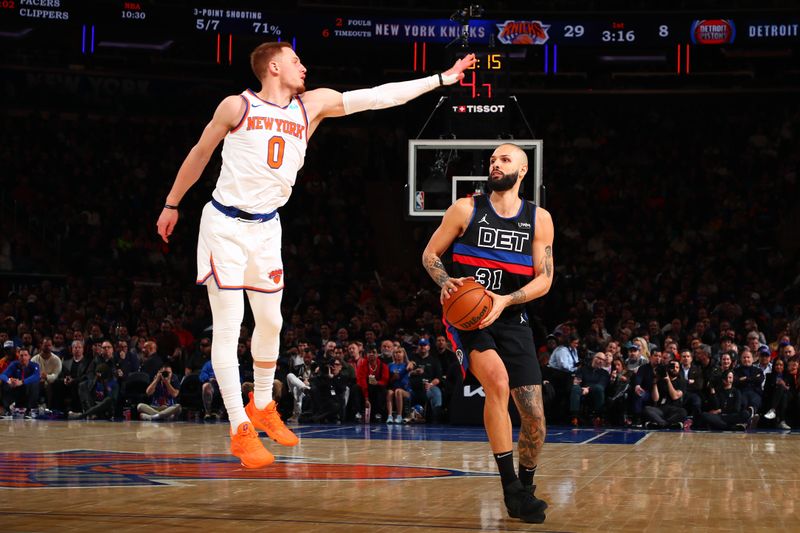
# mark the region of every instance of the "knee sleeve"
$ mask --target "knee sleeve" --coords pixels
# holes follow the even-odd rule
[[[277,362],[280,345],[280,333],[282,325],[281,307],[282,292],[269,293],[247,292],[255,320],[255,327],[252,338],[252,354],[255,362]]]
[[[221,290],[214,284],[209,284],[208,289],[209,300],[213,319],[213,334],[211,360],[215,372],[225,368],[238,367],[237,347],[241,324],[244,313],[244,303],[241,292]]]

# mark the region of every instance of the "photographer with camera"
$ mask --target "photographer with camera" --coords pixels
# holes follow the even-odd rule
[[[666,366],[656,366],[655,371],[655,380],[652,387],[652,400],[654,405],[645,406],[644,411],[647,418],[646,428],[651,429],[668,428],[683,430],[683,423],[687,417],[687,412],[683,407],[684,398],[686,394],[687,384],[680,370],[680,362],[671,359]]]
[[[342,357],[336,357],[319,365],[311,381],[311,394],[313,410],[312,421],[317,422],[339,422],[343,420],[345,415],[345,392],[348,386],[346,377],[342,374],[343,364]]]
[[[179,393],[179,388],[180,384],[177,376],[173,374],[172,367],[168,364],[163,364],[148,387],[145,391],[150,400],[150,404],[141,403],[137,405],[137,410],[141,419],[154,421],[159,420],[168,420],[176,418],[181,413],[181,406],[175,400]]]

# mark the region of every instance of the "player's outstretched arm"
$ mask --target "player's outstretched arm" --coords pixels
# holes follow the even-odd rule
[[[451,292],[456,292],[466,278],[451,278],[447,272],[441,260],[442,256],[452,244],[455,239],[462,234],[466,227],[473,208],[473,201],[469,198],[463,198],[456,201],[446,212],[440,225],[431,237],[422,255],[422,263],[428,273],[441,289],[440,299],[441,303],[450,298]]]
[[[543,208],[537,208],[534,242],[532,246],[532,256],[536,277],[520,289],[508,295],[499,295],[487,290],[487,293],[493,298],[493,308],[478,327],[483,328],[487,327],[496,320],[507,306],[524,303],[545,295],[551,288],[554,275],[554,262],[553,253],[554,229],[553,223],[550,213]]]
[[[226,134],[242,120],[246,107],[243,99],[239,95],[226,97],[218,106],[211,120],[202,133],[197,143],[189,152],[178,172],[172,187],[166,199],[165,204],[176,208],[164,208],[157,222],[158,233],[166,243],[179,219],[177,207],[185,194],[192,185],[197,182],[214,151]]]
[[[349,91],[343,93],[330,89],[316,89],[303,94],[302,98],[309,114],[310,123],[309,132],[324,118],[341,116],[367,110],[376,110],[401,105],[425,93],[444,85],[451,85],[463,79],[465,70],[475,65],[476,59],[474,54],[469,54],[455,62],[453,66],[445,72],[424,78],[381,85],[372,88]]]

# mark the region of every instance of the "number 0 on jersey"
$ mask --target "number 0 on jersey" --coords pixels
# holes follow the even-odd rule
[[[280,168],[283,162],[284,155],[285,141],[282,136],[274,136],[268,140],[268,158],[267,160],[269,168],[276,169]]]

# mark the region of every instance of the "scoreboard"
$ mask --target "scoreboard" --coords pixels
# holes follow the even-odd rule
[[[597,13],[589,15],[527,12],[495,18],[466,19],[397,17],[383,13],[324,10],[280,10],[278,2],[146,0],[0,0],[0,37],[8,54],[12,48],[47,46],[91,60],[102,51],[161,54],[181,53],[199,62],[222,65],[243,65],[246,53],[259,41],[281,40],[291,43],[305,63],[341,69],[375,64],[374,71],[430,73],[449,67],[454,58],[473,51],[479,62],[451,92],[458,101],[451,102],[482,113],[490,105],[513,94],[530,82],[568,80],[570,73],[602,72],[640,68],[643,63],[654,72],[682,76],[703,70],[722,71],[718,64],[729,59],[732,71],[737,57],[770,56],[765,50],[782,49],[791,51],[769,65],[782,61],[785,72],[799,71],[800,41],[800,10],[738,11],[715,10],[691,13]],[[325,83],[344,84],[347,78],[332,73]]]
[[[466,26],[470,44],[479,45],[514,46],[558,45],[563,46],[601,46],[616,45],[622,47],[656,46],[689,43],[700,45],[729,45],[740,46],[800,42],[800,12],[773,12],[764,14],[711,12],[691,14],[618,14],[567,17],[562,14],[556,15],[525,13],[513,18],[469,20],[466,25],[447,19],[398,18],[381,15],[334,13],[330,14],[289,12],[270,8],[271,2],[250,3],[250,7],[231,7],[236,3],[222,2],[171,4],[151,1],[101,0],[0,0],[0,23],[3,31],[44,23],[71,25],[91,24],[135,28],[143,32],[172,33],[176,38],[194,32],[304,39],[313,42],[355,40],[366,42],[407,42],[448,43],[459,37]]]

